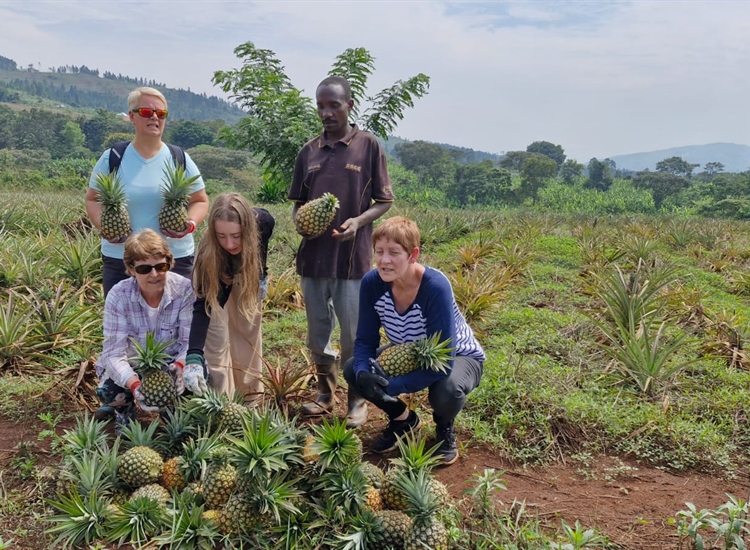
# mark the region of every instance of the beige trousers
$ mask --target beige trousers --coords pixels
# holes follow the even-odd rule
[[[231,396],[236,392],[245,395],[246,401],[253,401],[262,393],[263,387],[260,379],[262,372],[262,345],[261,322],[262,316],[260,309],[250,323],[239,312],[237,301],[237,293],[232,292],[223,308],[212,311],[204,349],[204,354],[209,370],[209,385],[214,388]]]

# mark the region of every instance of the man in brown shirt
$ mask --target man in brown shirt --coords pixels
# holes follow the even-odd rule
[[[307,323],[307,344],[316,365],[318,392],[315,401],[304,405],[301,413],[311,416],[324,414],[331,411],[338,372],[337,358],[343,365],[352,355],[358,320],[359,286],[362,278],[372,267],[372,223],[389,209],[394,199],[388,174],[385,155],[375,136],[360,130],[347,119],[354,104],[347,79],[335,76],[324,79],[316,89],[317,111],[323,125],[323,132],[303,146],[297,157],[294,176],[287,198],[295,202],[293,213],[295,219],[300,206],[329,192],[339,199],[340,207],[332,224],[320,237],[304,236],[297,252],[296,263],[306,307]],[[366,405],[362,399],[350,396],[348,403],[347,424],[352,428],[366,421]],[[340,354],[331,346],[331,335],[337,318],[340,326]]]

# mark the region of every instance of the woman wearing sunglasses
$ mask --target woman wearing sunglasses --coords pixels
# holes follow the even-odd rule
[[[147,412],[155,412],[159,409],[150,407],[144,402],[140,389],[140,380],[133,368],[135,352],[133,340],[145,345],[147,332],[153,332],[157,340],[172,342],[166,351],[172,359],[168,367],[178,395],[184,392],[182,369],[186,358],[194,298],[190,280],[171,271],[174,261],[173,256],[165,239],[151,229],[145,229],[129,236],[124,244],[124,265],[129,277],[114,286],[105,301],[103,325],[104,336],[103,349],[96,367],[99,382],[97,392],[105,411],[114,408],[117,430],[135,416],[136,406]]]
[[[135,137],[123,152],[117,172],[121,179],[124,189],[133,233],[148,227],[159,232],[158,214],[163,202],[160,192],[164,179],[164,169],[167,164],[173,166],[175,162],[169,148],[162,140],[168,114],[166,97],[155,88],[141,87],[131,92],[128,97],[128,117],[134,127]],[[189,278],[191,272],[195,245],[192,233],[205,217],[208,209],[208,198],[203,180],[199,177],[193,185],[188,204],[188,220],[182,232],[163,231],[175,259],[174,272]],[[128,276],[123,263],[124,239],[113,241],[102,240],[103,270],[103,284],[105,297],[114,285]],[[102,206],[97,200],[97,193],[94,187],[97,174],[105,174],[109,172],[111,149],[104,152],[93,169],[85,199],[87,213],[95,228],[100,229]],[[187,178],[199,174],[198,168],[186,152],[185,167]]]
[[[187,359],[184,374],[185,388],[200,396],[208,387],[204,375],[206,362],[212,387],[231,396],[236,391],[250,403],[262,390],[261,377],[262,367],[261,302],[265,291],[266,259],[268,244],[275,222],[270,213],[263,209],[251,207],[246,199],[238,193],[223,193],[214,198],[209,214],[206,230],[199,244],[193,274],[193,286],[197,297],[194,308]]]

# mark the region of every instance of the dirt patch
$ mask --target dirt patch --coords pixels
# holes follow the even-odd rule
[[[489,448],[471,443],[471,433],[458,433],[462,445],[460,458],[454,465],[436,470],[437,477],[446,484],[454,498],[461,498],[463,491],[473,485],[473,477],[488,468],[501,472],[508,489],[498,494],[498,499],[508,506],[515,500],[525,502],[527,513],[534,514],[553,530],[559,530],[560,519],[572,525],[577,519],[583,526],[595,528],[623,549],[673,549],[678,547],[676,528],[667,522],[690,501],[700,508],[713,509],[727,501],[726,492],[745,499],[748,495],[748,479],[728,480],[696,472],[674,474],[625,459],[604,456],[562,461],[545,468],[531,468],[505,461]],[[18,421],[0,418],[0,462],[6,494],[24,492],[24,483],[11,471],[18,468],[18,459],[22,453],[32,453],[38,468],[59,462],[49,450],[49,440],[38,441],[38,434],[47,426],[34,417]],[[385,426],[385,416],[371,411],[367,424],[358,429],[367,449],[368,444]],[[384,467],[395,454],[384,457],[368,453],[366,459]],[[335,414],[344,415],[345,395],[340,395]],[[58,426],[58,433],[75,425],[72,420]],[[3,525],[3,537],[11,532],[8,525]],[[429,418],[428,413],[422,412],[423,419]]]

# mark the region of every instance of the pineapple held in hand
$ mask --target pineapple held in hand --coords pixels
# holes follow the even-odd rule
[[[424,338],[411,342],[400,344],[396,344],[384,350],[378,358],[378,362],[389,378],[406,374],[418,369],[427,369],[443,373],[447,372],[451,352],[454,348],[449,348],[449,340],[440,342],[440,333],[436,333],[432,337]]]
[[[141,384],[140,388],[148,406],[164,407],[173,403],[176,396],[173,380],[169,373],[162,370],[171,358],[165,351],[173,342],[157,340],[153,332],[149,331],[146,335],[145,345],[141,345],[137,340],[131,339],[136,351],[136,356],[130,359],[136,362],[134,369],[141,377]]]
[[[339,201],[335,196],[330,193],[325,193],[317,199],[310,201],[299,207],[295,220],[297,231],[301,234],[307,237],[317,237],[324,233],[333,220],[339,207]]]
[[[162,231],[168,230],[180,233],[184,231],[188,220],[187,205],[188,205],[191,186],[201,175],[186,177],[184,165],[174,166],[167,160],[164,168],[165,179],[160,191],[164,203],[158,215],[159,226]]]
[[[96,176],[95,189],[97,193],[97,201],[103,206],[100,222],[101,235],[107,240],[116,240],[128,236],[131,232],[130,220],[126,205],[126,195],[120,178],[114,171],[106,174],[98,173]]]

